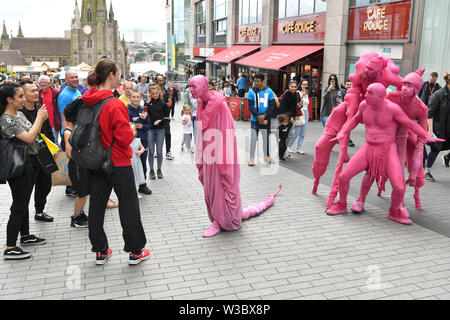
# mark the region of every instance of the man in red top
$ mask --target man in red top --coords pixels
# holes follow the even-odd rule
[[[59,140],[61,129],[62,124],[61,123],[61,115],[58,108],[58,102],[57,104],[59,94],[58,90],[50,86],[50,77],[44,75],[39,78],[38,83],[40,88],[39,93],[43,99],[43,103],[46,107],[48,111],[49,119],[55,139],[56,144],[59,146]]]

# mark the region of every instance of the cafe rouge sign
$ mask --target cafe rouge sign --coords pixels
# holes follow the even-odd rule
[[[382,5],[374,5],[363,7],[350,9],[349,26],[349,30],[348,41],[372,41],[376,40],[405,41],[409,40],[409,34],[411,19],[411,0]]]
[[[249,25],[237,26],[236,29],[236,43],[259,43],[261,40],[261,24],[251,24]]]
[[[278,20],[274,21],[274,42],[282,43],[283,42],[287,43],[307,41],[314,41],[323,42],[325,37],[325,28],[326,14],[319,14],[317,15],[311,15],[294,18]]]

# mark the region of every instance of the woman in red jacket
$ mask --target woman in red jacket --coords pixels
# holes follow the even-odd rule
[[[133,132],[130,125],[128,112],[122,101],[116,98],[107,102],[100,113],[99,120],[101,143],[107,151],[114,141],[111,157],[114,167],[114,172],[109,175],[101,171],[91,171],[92,176],[89,218],[89,236],[92,246],[92,251],[97,254],[96,264],[105,264],[112,252],[108,245],[107,238],[103,227],[105,211],[109,197],[113,187],[119,199],[119,212],[125,244],[124,251],[129,252],[129,264],[135,265],[149,258],[151,252],[145,248],[146,238],[142,224],[137,194],[134,182],[134,177],[131,164],[132,152],[130,145],[134,138]],[[81,99],[88,105],[92,106],[102,100],[113,96],[112,92],[120,83],[120,71],[117,65],[112,61],[105,59],[98,61],[93,76],[96,87],[89,89]]]

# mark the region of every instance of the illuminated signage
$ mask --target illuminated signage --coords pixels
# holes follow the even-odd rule
[[[302,33],[311,33],[316,32],[316,21],[303,22],[299,22],[295,21],[294,22],[287,24],[284,25],[280,28],[282,28],[282,32],[283,34]]]

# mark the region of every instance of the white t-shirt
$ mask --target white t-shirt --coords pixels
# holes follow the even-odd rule
[[[183,125],[183,133],[186,134],[193,134],[193,127],[191,117],[188,115],[184,114],[182,117],[182,121],[188,120],[188,122],[185,122],[187,123]]]
[[[302,102],[302,112],[307,111],[308,111],[309,101],[309,97],[307,93],[303,98],[302,95],[301,91],[298,91],[299,94],[301,98]]]
[[[231,89],[230,87],[226,87],[223,89],[225,97],[230,97],[231,95]]]

